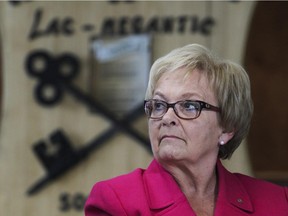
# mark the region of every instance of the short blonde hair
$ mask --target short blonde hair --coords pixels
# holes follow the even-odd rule
[[[253,103],[251,97],[250,81],[247,73],[240,65],[228,60],[220,59],[204,46],[197,44],[190,44],[183,47],[175,49],[166,55],[156,60],[152,66],[150,71],[150,75],[145,98],[150,100],[153,96],[156,84],[162,75],[167,72],[177,71],[177,69],[184,68],[189,72],[197,69],[203,73],[207,78],[214,92],[221,111],[219,115],[219,123],[226,132],[234,132],[234,136],[229,142],[222,146],[220,146],[219,154],[219,158],[226,159],[231,157],[233,153],[238,147],[242,141],[248,134],[253,111]]]

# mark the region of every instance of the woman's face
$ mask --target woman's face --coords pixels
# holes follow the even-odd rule
[[[203,109],[199,117],[192,120],[185,120],[181,119],[175,114],[173,109],[170,107],[161,120],[149,119],[149,134],[151,141],[154,157],[159,161],[173,162],[178,161],[193,163],[209,158],[214,160],[218,157],[219,142],[224,139],[225,143],[228,141],[219,124],[217,118],[217,112],[207,110]],[[219,106],[214,94],[208,82],[207,78],[196,69],[189,74],[184,78],[186,71],[182,69],[176,71],[164,73],[157,83],[155,89],[153,96],[153,99],[159,99],[171,103],[181,100],[200,100],[215,106]]]

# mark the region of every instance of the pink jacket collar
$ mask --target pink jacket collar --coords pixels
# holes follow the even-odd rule
[[[157,210],[164,209],[174,204],[183,210],[184,209],[190,209],[190,212],[193,212],[186,198],[182,192],[172,176],[160,166],[156,160],[153,160],[144,175],[144,180],[148,197],[148,201],[151,209]],[[253,207],[249,196],[246,190],[242,184],[235,175],[226,170],[219,159],[217,163],[217,168],[219,183],[219,189],[217,201],[215,211],[215,215],[221,215],[223,210],[223,205],[231,205],[235,207],[249,212],[253,212]]]

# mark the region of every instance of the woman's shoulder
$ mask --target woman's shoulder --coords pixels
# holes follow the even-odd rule
[[[122,188],[120,187],[128,188],[126,187],[131,188],[136,186],[139,187],[144,186],[145,177],[143,177],[155,172],[164,172],[161,170],[159,171],[159,167],[158,163],[154,160],[152,160],[148,166],[147,168],[141,168],[139,167],[127,173],[120,174],[120,175],[107,179],[102,180],[97,182],[94,186],[108,185],[114,188]]]
[[[133,185],[141,183],[142,180],[142,176],[145,171],[145,169],[139,168],[136,169],[130,172],[122,174],[119,175],[108,179],[104,179],[95,183],[94,187],[100,187],[105,185],[108,186],[115,188],[119,188],[123,187],[127,188],[127,184],[128,185],[132,187]]]
[[[104,211],[111,215],[138,215],[137,212],[142,211],[149,209],[146,197],[143,180],[143,174],[146,170],[138,168],[133,171],[126,174],[124,174],[108,179],[96,182],[93,187],[87,200],[85,207],[86,211],[94,211],[93,209]],[[149,215],[145,213],[144,215]]]
[[[254,195],[257,194],[257,196],[261,197],[264,196],[273,196],[278,197],[285,196],[288,201],[288,187],[282,185],[276,184],[276,183],[261,179],[245,175],[244,174],[234,173],[234,174],[244,186],[250,194]]]
[[[225,190],[229,197],[233,197],[237,196],[238,197],[245,196],[245,199],[251,201],[251,204],[254,203],[255,207],[259,207],[258,208],[269,205],[270,206],[272,205],[285,208],[286,212],[288,209],[288,188],[268,181],[243,174],[239,173],[233,173],[229,171],[219,162],[218,163],[219,183],[222,189]]]

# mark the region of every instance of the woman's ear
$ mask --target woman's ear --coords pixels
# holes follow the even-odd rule
[[[232,139],[235,133],[233,132],[235,131],[229,132],[227,132],[223,131],[219,138],[219,142],[218,140],[219,145],[224,145]]]

